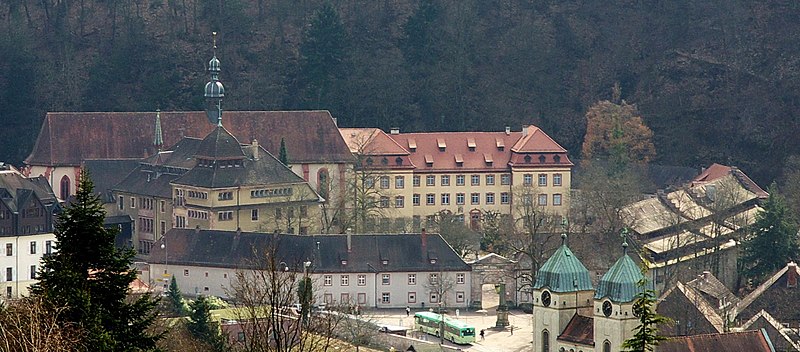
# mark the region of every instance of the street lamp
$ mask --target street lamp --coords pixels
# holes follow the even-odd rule
[[[164,283],[164,291],[166,292],[167,288],[169,284],[167,283],[170,276],[168,273],[168,264],[167,249],[166,236],[162,234],[162,242],[160,246],[164,251],[165,261],[165,263],[164,274],[162,275]]]

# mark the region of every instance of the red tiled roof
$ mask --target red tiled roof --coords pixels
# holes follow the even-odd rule
[[[658,352],[708,352],[731,351],[764,352],[775,352],[769,338],[763,330],[756,330],[754,331],[734,332],[715,334],[708,334],[678,337],[670,338],[660,343],[655,350]]]
[[[51,112],[46,115],[33,151],[24,162],[29,165],[60,166],[79,166],[83,160],[94,159],[141,158],[154,153],[153,140],[155,125],[155,112]],[[299,163],[310,162],[352,162],[352,156],[328,111],[225,111],[223,115],[223,125],[244,144],[256,139],[264,148],[274,155],[279,155],[281,137],[284,138],[290,161]],[[177,143],[183,136],[203,138],[217,126],[209,124],[204,111],[190,112],[161,112],[161,122],[164,144],[168,146]]]
[[[752,192],[762,199],[768,197],[768,193],[764,190],[743,172],[737,168],[714,163],[694,178],[691,183],[693,185],[708,183],[732,173],[743,185],[748,190]]]
[[[370,155],[407,155],[410,153],[403,147],[381,130],[377,128],[340,128],[339,130],[344,140],[352,153],[360,153]]]
[[[570,321],[562,333],[558,336],[558,340],[566,341],[584,345],[594,345],[594,341],[593,318],[575,314]]]
[[[542,131],[534,126],[529,126],[527,136],[520,132],[452,132],[406,133],[387,135],[409,151],[412,163],[421,171],[427,170],[446,171],[477,170],[507,170],[509,165],[550,166],[556,165],[571,166],[565,150]],[[541,164],[539,157],[545,155],[545,162]],[[433,160],[432,166],[426,162]],[[525,156],[529,156],[526,162]]]

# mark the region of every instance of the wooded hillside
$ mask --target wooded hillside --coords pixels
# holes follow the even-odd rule
[[[739,166],[763,185],[780,176],[786,159],[800,153],[798,116],[800,112],[800,3],[792,1],[689,0],[616,2],[497,0],[423,1],[205,0],[5,0],[0,7],[0,84],[1,160],[18,164],[30,151],[45,111],[138,111],[203,109],[202,88],[208,77],[205,67],[212,54],[210,31],[220,31],[218,55],[222,63],[221,79],[227,89],[224,110],[329,109],[343,127],[399,127],[405,131],[442,130],[500,130],[506,125],[537,124],[568,149],[575,160],[580,157],[587,108],[596,101],[609,98],[615,81],[620,83],[623,100],[637,104],[647,125],[653,130],[658,163],[699,167],[717,162]]]

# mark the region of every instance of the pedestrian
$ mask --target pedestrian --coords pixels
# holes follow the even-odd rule
[[[510,335],[513,335],[514,331],[514,327],[513,324],[510,328]]]
[[[485,340],[485,331],[486,330],[482,329],[481,328],[480,335],[482,341]]]
[[[410,308],[408,305],[405,310],[408,318],[409,315],[410,317]]]

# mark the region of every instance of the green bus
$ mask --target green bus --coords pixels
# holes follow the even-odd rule
[[[444,339],[445,339],[457,344],[467,344],[475,342],[475,328],[467,323],[457,320],[432,312],[419,312],[415,314],[415,329],[439,337],[442,329],[444,330]]]

